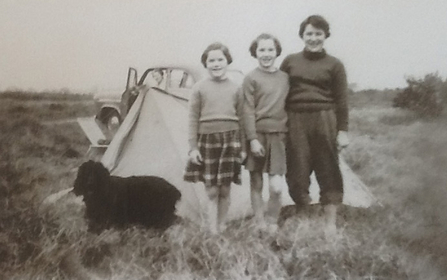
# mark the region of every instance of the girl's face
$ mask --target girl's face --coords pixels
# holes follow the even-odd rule
[[[277,57],[277,53],[275,45],[273,39],[262,39],[258,41],[258,43],[256,51],[256,57],[258,61],[259,65],[259,67],[265,70],[270,71],[275,69],[274,64]]]
[[[206,67],[208,71],[208,72],[212,78],[218,80],[222,80],[226,78],[226,73],[228,64],[227,60],[225,56],[221,50],[211,50],[213,51],[209,51],[206,61]]]
[[[316,28],[312,25],[308,24],[305,28],[303,35],[303,40],[305,44],[305,47],[308,51],[313,52],[320,52],[323,50],[324,44],[326,37],[324,30]]]

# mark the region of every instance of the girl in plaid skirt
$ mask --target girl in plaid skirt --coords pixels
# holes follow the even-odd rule
[[[206,191],[210,201],[208,210],[209,218],[209,226],[212,233],[216,233],[224,230],[226,218],[230,202],[230,186],[232,182],[237,184],[241,183],[242,144],[240,128],[240,117],[242,113],[243,100],[239,85],[229,79],[226,74],[227,66],[233,61],[228,48],[220,43],[214,43],[207,47],[201,58],[201,62],[208,71],[209,77],[198,82],[193,88],[189,103],[189,142],[190,148],[189,159],[184,176],[184,181],[195,182],[202,181],[205,185]]]

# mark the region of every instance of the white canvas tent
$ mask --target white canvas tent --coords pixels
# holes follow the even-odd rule
[[[177,187],[182,192],[182,198],[177,208],[179,215],[195,221],[200,222],[205,209],[207,199],[203,184],[199,183],[193,184],[183,181],[183,172],[187,162],[188,144],[187,138],[188,122],[188,113],[187,102],[152,88],[144,94],[140,94],[131,109],[129,113],[110,144],[102,159],[102,163],[110,170],[112,175],[123,177],[145,175],[153,175],[162,177]],[[369,207],[375,200],[366,187],[342,160],[341,164],[345,185],[344,204],[359,207]],[[243,170],[242,185],[233,185],[231,191],[231,204],[229,214],[229,219],[237,219],[249,215],[251,211],[249,179],[248,171]],[[312,177],[311,196],[313,202],[319,202],[318,186]],[[288,194],[287,187],[284,181],[284,189],[282,201],[284,205],[294,204]],[[268,196],[268,188],[264,186],[264,198]]]

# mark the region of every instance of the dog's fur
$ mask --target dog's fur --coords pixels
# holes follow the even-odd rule
[[[79,167],[73,190],[74,194],[78,196],[82,195],[86,206],[86,210],[85,215],[88,221],[88,226],[90,231],[97,232],[112,227],[123,227],[133,224],[139,224],[147,227],[164,228],[170,225],[176,219],[175,210],[175,205],[182,195],[174,186],[162,178],[153,176],[134,176],[125,178],[121,177],[111,176],[109,172],[101,163],[90,160],[84,163]]]

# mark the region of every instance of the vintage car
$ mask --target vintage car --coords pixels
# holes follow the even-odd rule
[[[95,97],[96,111],[97,109],[96,120],[110,133],[106,133],[113,135],[125,118],[133,103],[136,97],[142,89],[148,86],[155,89],[182,99],[188,100],[191,93],[192,87],[196,82],[203,78],[206,73],[204,69],[199,67],[167,66],[162,66],[158,67],[153,67],[146,69],[138,81],[138,74],[136,68],[129,68],[126,87],[123,93],[113,94],[114,93],[97,94]],[[227,72],[229,77],[241,84],[243,77],[242,71],[230,69]]]

